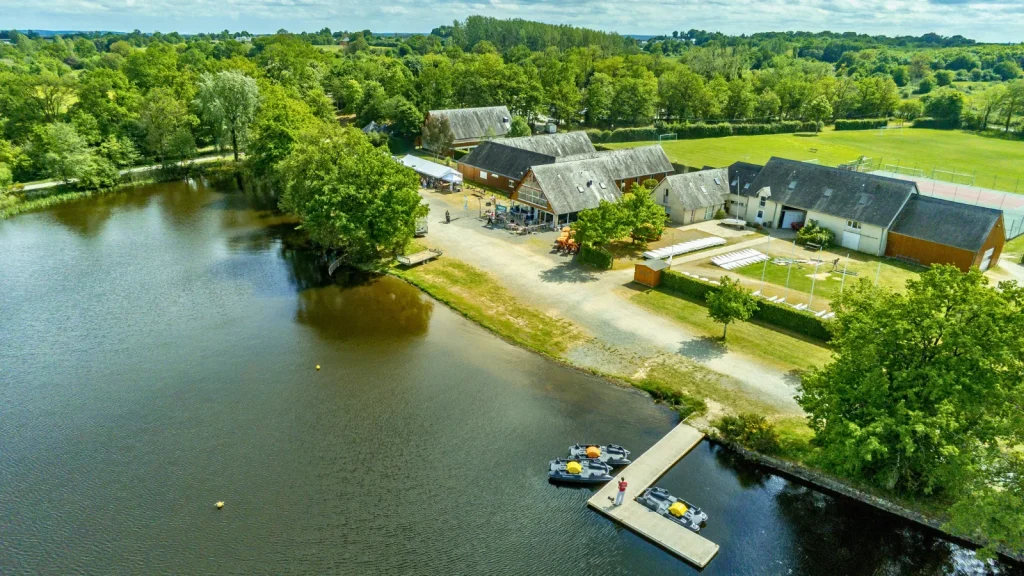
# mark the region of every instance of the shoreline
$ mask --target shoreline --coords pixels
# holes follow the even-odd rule
[[[791,481],[806,485],[829,494],[848,498],[886,513],[891,514],[935,532],[950,540],[970,547],[979,548],[986,546],[986,541],[950,532],[944,528],[944,521],[890,499],[872,494],[816,468],[781,458],[765,455],[720,438],[709,422],[691,424],[707,434],[709,442],[725,447],[737,455]],[[616,386],[631,388],[647,396],[656,403],[664,404],[635,383],[598,370],[581,366],[564,357],[557,356],[536,348],[510,334],[506,334],[479,321],[448,298],[431,289],[424,283],[411,278],[392,267],[387,267],[383,272],[400,279],[415,287],[433,299],[505,341],[537,354],[562,366],[601,378]],[[995,551],[1003,560],[1024,564],[1024,555],[1016,555],[998,547]],[[680,422],[686,422],[691,417],[680,414]],[[666,405],[678,413],[672,406]]]
[[[193,163],[185,166],[176,166],[165,168],[148,166],[146,170],[135,170],[122,174],[122,181],[110,187],[87,190],[76,190],[73,184],[60,183],[55,185],[17,193],[22,199],[7,207],[0,207],[0,222],[19,215],[38,211],[85,199],[123,192],[131,188],[157,183],[173,181],[195,175],[204,174],[211,169],[220,169],[235,162],[231,159],[219,157],[213,160]]]

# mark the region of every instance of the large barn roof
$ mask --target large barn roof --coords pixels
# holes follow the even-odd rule
[[[448,121],[456,142],[468,140],[481,140],[487,137],[499,137],[505,135],[509,130],[512,116],[506,106],[437,110],[431,110],[428,115],[446,117]]]
[[[553,163],[557,157],[592,152],[596,151],[584,131],[525,137],[496,139],[482,143],[460,161],[460,163],[517,180],[522,178],[532,166]]]
[[[661,198],[666,191],[677,199],[685,210],[695,210],[723,204],[725,197],[729,192],[728,169],[722,168],[670,175],[661,182],[652,193],[657,198]]]
[[[751,193],[755,195],[765,188],[769,188],[772,201],[793,207],[857,221],[884,228],[888,228],[911,196],[917,192],[916,184],[911,181],[896,179],[773,157],[760,171],[751,185]]]
[[[659,145],[558,158],[555,164],[533,166],[532,172],[556,215],[597,207],[601,200],[616,201],[622,196],[616,182],[637,177],[673,172],[672,165]]]
[[[891,231],[903,235],[944,245],[976,252],[981,249],[1002,214],[1001,210],[965,204],[936,198],[926,197],[915,194],[908,202],[903,210],[896,219]]]

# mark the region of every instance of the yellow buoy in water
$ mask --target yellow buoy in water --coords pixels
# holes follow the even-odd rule
[[[321,366],[320,365],[316,365],[316,369],[318,372],[321,368]]]
[[[217,509],[221,509],[223,508],[225,503],[222,501],[218,501],[215,505]]]

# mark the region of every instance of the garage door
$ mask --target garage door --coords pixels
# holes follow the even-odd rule
[[[856,233],[852,233],[845,230],[842,237],[842,247],[849,249],[855,250],[859,250],[859,246],[861,235]]]
[[[983,258],[980,267],[980,271],[985,271],[991,266],[991,262],[994,252],[994,248],[990,248],[983,254]]]
[[[793,223],[797,223],[804,222],[806,218],[806,212],[801,211],[785,210],[781,226],[782,229],[790,229]]]

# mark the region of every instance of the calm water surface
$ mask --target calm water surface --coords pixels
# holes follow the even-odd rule
[[[696,570],[584,507],[591,490],[554,487],[546,482],[546,463],[576,441],[620,442],[639,454],[675,425],[674,416],[645,397],[513,348],[396,279],[347,277],[335,285],[316,256],[294,246],[293,225],[228,186],[182,181],[0,221],[0,574],[284,573],[395,574],[692,574]],[[704,534],[723,547],[706,574],[966,574],[986,571],[968,550],[858,505],[826,496],[754,468],[704,443],[659,483],[703,507],[711,517]]]

